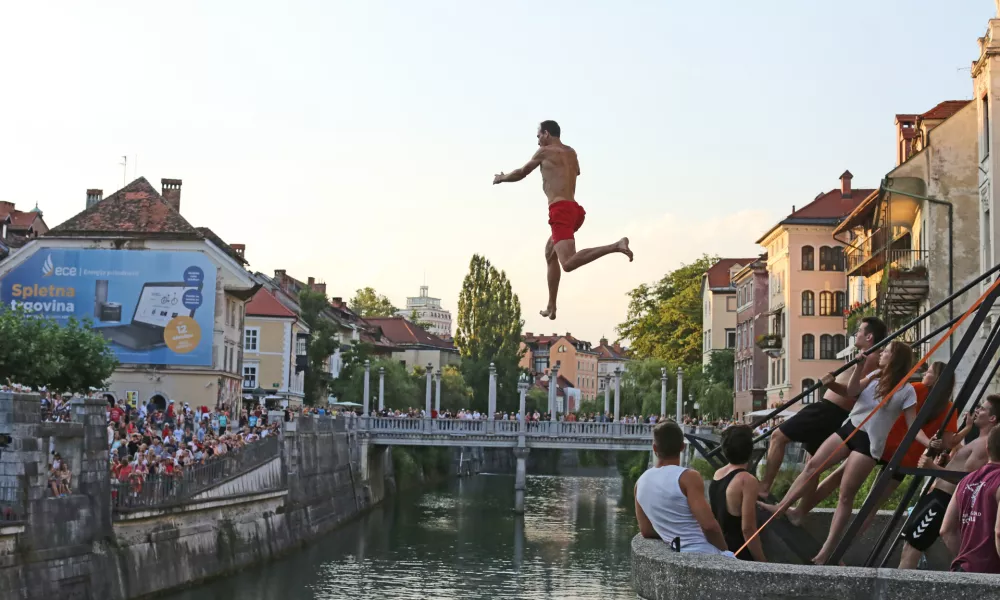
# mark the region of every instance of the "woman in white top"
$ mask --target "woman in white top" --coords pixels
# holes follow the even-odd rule
[[[850,416],[839,431],[826,440],[817,452],[816,458],[833,465],[846,458],[837,507],[834,514],[828,536],[821,550],[813,560],[814,564],[824,564],[839,542],[850,520],[855,498],[861,486],[877,464],[877,459],[882,456],[887,436],[902,412],[908,427],[916,417],[917,396],[913,387],[904,381],[911,367],[912,353],[907,344],[893,341],[883,350],[879,359],[879,368],[866,377],[861,376],[862,369],[855,369],[854,375],[846,386],[839,385],[830,374],[823,378],[823,384],[838,394],[858,397]],[[917,431],[917,442],[926,447],[931,442],[922,431]],[[900,382],[904,382],[882,407],[878,408],[884,398],[895,389]]]

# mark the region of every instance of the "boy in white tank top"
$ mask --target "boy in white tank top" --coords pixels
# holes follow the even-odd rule
[[[684,436],[678,425],[668,420],[657,424],[653,431],[653,449],[657,459],[655,467],[647,470],[638,480],[635,489],[635,507],[640,533],[645,538],[660,539],[681,552],[733,555],[728,550],[721,527],[715,518],[705,496],[703,479],[698,472],[678,466],[684,445]]]

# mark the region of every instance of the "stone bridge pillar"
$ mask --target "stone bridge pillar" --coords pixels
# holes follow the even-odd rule
[[[620,387],[621,367],[617,367],[615,370],[614,379],[614,427],[620,430]]]
[[[435,411],[440,419],[441,407],[441,392],[442,370],[440,367],[435,374],[435,384],[436,388],[435,401]]]
[[[432,424],[430,420],[431,415],[432,395],[433,365],[432,363],[428,363],[426,370],[425,410],[425,422],[426,426],[425,429],[430,430]]]
[[[661,396],[660,411],[658,418],[666,419],[666,407],[667,385],[667,380],[666,367],[661,368]]]
[[[378,409],[380,416],[384,408],[384,390],[385,368],[380,366],[379,373],[379,386],[378,405]]]
[[[550,402],[551,422],[553,423],[557,422],[558,398],[558,380],[559,364],[552,366],[550,378]]]
[[[495,365],[491,361],[489,369],[488,403],[487,420],[488,431],[493,432],[495,429],[495,418],[497,398],[497,374]]]
[[[603,416],[607,416],[610,411],[610,401],[609,403],[612,376],[609,373],[605,378],[604,411]]]
[[[530,451],[528,448],[519,447],[514,449],[516,461],[515,482],[515,503],[514,512],[517,514],[524,514],[525,504],[526,470],[526,460]]]
[[[370,416],[370,361],[366,360],[364,364],[363,395],[363,414],[366,419]]]

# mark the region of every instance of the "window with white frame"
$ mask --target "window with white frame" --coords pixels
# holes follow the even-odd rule
[[[258,387],[258,368],[257,364],[245,364],[243,367],[243,389],[254,389]]]
[[[307,351],[307,341],[305,337],[298,337],[296,340],[296,355],[305,355]]]
[[[259,347],[259,328],[255,327],[246,327],[244,333],[244,351],[253,352],[257,352]]]

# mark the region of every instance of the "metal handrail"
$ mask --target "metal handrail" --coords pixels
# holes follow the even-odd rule
[[[907,331],[944,307],[949,305],[959,297],[1000,271],[1000,263],[974,279],[958,290],[922,314],[915,317],[903,326],[892,333],[863,354],[867,355],[880,350]],[[789,407],[797,403],[822,387],[822,381],[820,380],[811,386],[777,407],[769,413],[752,423],[751,427],[756,427],[774,418]],[[961,318],[960,316],[950,320],[948,324],[935,330],[932,335],[926,336],[910,345],[916,346],[951,326]],[[841,374],[853,365],[853,361],[845,364],[830,373],[835,377]],[[706,459],[721,453],[721,448],[717,448],[704,455]],[[766,439],[773,433],[773,429],[756,438],[754,442]]]

